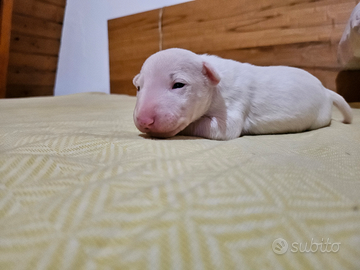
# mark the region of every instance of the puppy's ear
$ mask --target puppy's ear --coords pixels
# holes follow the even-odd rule
[[[220,81],[221,79],[219,75],[213,68],[209,63],[205,62],[203,62],[203,71],[202,69],[203,74],[207,76],[210,81],[213,85],[217,85]]]
[[[137,86],[137,81],[140,76],[140,74],[137,74],[133,79],[133,83],[136,88]]]

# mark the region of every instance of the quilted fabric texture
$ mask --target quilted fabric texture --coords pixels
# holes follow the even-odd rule
[[[191,137],[175,137],[171,139],[152,139],[139,133],[133,124],[132,113],[135,102],[135,97],[88,93],[68,96],[9,100],[0,100],[0,269],[198,269],[360,269],[360,109],[354,109],[354,123],[350,125],[341,124],[341,114],[334,109],[333,120],[330,127],[304,133],[260,136],[246,136],[230,141],[214,141]]]

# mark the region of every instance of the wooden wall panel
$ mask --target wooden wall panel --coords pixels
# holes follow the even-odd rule
[[[11,48],[13,52],[18,52],[22,53],[42,55],[42,54],[55,56],[59,54],[58,53],[60,48],[60,39],[43,38],[38,36],[28,36],[24,34],[13,32],[11,36]]]
[[[63,22],[64,10],[64,6],[60,6],[52,3],[40,1],[28,0],[26,1],[21,1],[21,4],[20,2],[14,6],[14,12],[17,14],[34,17],[39,19],[43,19],[52,22],[56,22],[61,23]],[[65,1],[60,1],[63,2]]]
[[[326,87],[336,90],[335,79],[340,67],[337,62],[336,55],[337,46],[352,10],[359,1],[348,0],[212,0],[196,0],[196,1],[163,8],[163,48],[179,47],[191,50],[197,53],[209,53],[236,60],[261,65],[286,65],[304,68],[319,78]],[[143,62],[147,57],[159,49],[159,36],[158,31],[159,9],[147,12],[108,21],[109,33],[110,65],[111,93],[119,93],[136,94],[135,88],[131,84],[132,78],[138,73]]]
[[[14,32],[23,34],[31,36],[47,38],[55,39],[59,39],[61,35],[62,25],[56,22],[49,21],[37,18],[29,17],[25,15],[21,15],[14,13],[13,16],[12,31]]]
[[[63,18],[65,9],[66,0],[14,0],[12,27],[10,49],[10,57],[8,71],[6,97],[19,97],[36,96],[53,95],[53,91],[55,80],[62,27]]]

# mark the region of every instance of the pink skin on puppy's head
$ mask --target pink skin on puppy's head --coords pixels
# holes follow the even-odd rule
[[[192,122],[196,120],[206,113],[210,105],[214,86],[219,83],[220,79],[216,72],[208,64],[203,62],[200,56],[189,51],[180,49],[168,49],[157,53],[149,57],[145,62],[140,73],[134,78],[133,83],[138,88],[136,106],[134,112],[134,123],[139,130],[152,136],[164,138],[171,137],[177,134]]]

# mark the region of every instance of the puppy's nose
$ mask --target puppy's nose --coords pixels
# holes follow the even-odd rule
[[[142,128],[147,131],[151,129],[155,121],[155,117],[145,116],[138,116],[137,118],[137,122],[141,128]]]

